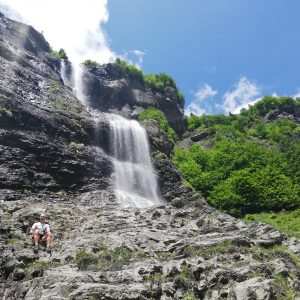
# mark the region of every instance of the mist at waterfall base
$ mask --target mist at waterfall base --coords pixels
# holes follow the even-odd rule
[[[133,206],[142,208],[152,206],[160,203],[158,191],[157,179],[152,168],[149,145],[145,129],[135,120],[128,120],[117,115],[110,115],[109,119],[111,132],[110,139],[111,153],[113,157],[113,162],[115,173],[115,189],[117,198],[121,205],[125,207]]]

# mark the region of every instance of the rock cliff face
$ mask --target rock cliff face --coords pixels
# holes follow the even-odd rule
[[[272,228],[261,224],[246,224],[212,208],[187,184],[169,158],[172,148],[172,144],[156,122],[148,121],[144,123],[151,141],[153,162],[160,185],[162,200],[161,205],[146,209],[122,208],[116,200],[113,191],[112,164],[109,152],[109,115],[104,112],[112,112],[134,117],[143,109],[153,105],[164,111],[177,133],[183,132],[184,120],[181,108],[172,100],[172,96],[151,93],[117,66],[111,64],[92,70],[86,70],[84,76],[91,109],[87,110],[63,83],[60,74],[61,61],[51,55],[49,46],[43,37],[31,27],[0,16],[0,234],[0,294],[3,299],[226,299],[285,299],[298,296],[300,272],[299,260],[300,246],[299,241],[288,238]],[[47,211],[49,221],[55,236],[52,256],[41,249],[37,255],[33,253],[31,240],[25,233],[42,211]],[[175,124],[177,116],[182,121],[181,125]]]
[[[88,104],[93,107],[106,112],[117,113],[129,118],[137,118],[140,112],[149,107],[156,107],[164,113],[171,127],[181,136],[186,128],[186,121],[182,107],[179,103],[177,94],[174,89],[169,89],[164,92],[160,91],[152,91],[148,89],[139,77],[129,74],[123,68],[116,64],[108,64],[98,67],[87,67],[83,75],[84,86]]]

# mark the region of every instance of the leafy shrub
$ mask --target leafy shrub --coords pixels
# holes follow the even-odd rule
[[[155,108],[151,107],[143,111],[139,116],[139,120],[142,121],[148,119],[152,119],[158,121],[162,129],[167,133],[168,137],[169,137],[175,140],[177,139],[177,136],[175,132],[170,126],[163,112]]]
[[[188,119],[188,131],[192,131],[197,128],[202,127],[208,128],[213,126],[214,125],[230,125],[232,120],[232,116],[216,115],[202,115],[204,116],[191,115]]]
[[[292,209],[299,206],[299,186],[294,185],[288,177],[284,175],[276,168],[269,166],[261,170],[254,170],[250,168],[233,172],[229,178],[222,182],[213,189],[209,198],[210,203],[216,207],[236,215],[254,212],[272,210],[277,211],[284,208],[288,209]]]
[[[117,58],[115,62],[116,64],[126,71],[129,75],[133,77],[140,78],[142,81],[144,76],[142,71],[134,66],[127,63],[119,58]]]
[[[300,106],[300,99],[298,98],[294,100],[293,98],[289,97],[280,97],[266,96],[260,100],[248,109],[243,109],[242,108],[241,115],[250,117],[250,116],[254,117],[255,116],[263,116],[270,113],[275,110],[280,110],[278,111],[289,113],[293,113],[298,106],[298,110]]]
[[[156,90],[163,91],[169,88],[174,89],[178,98],[178,101],[183,107],[184,103],[184,97],[183,93],[179,90],[173,78],[169,75],[163,72],[164,73],[154,74],[144,75],[144,79],[145,85],[151,89]]]
[[[290,97],[273,97],[267,96],[249,108],[243,109],[240,115],[189,116],[188,121],[188,130],[197,133],[205,131],[209,133],[214,146],[212,149],[203,149],[196,144],[185,150],[179,149],[175,151],[173,161],[179,168],[187,181],[191,183],[193,187],[209,199],[212,205],[236,215],[253,212],[286,209],[294,209],[300,207],[300,145],[299,141],[300,135],[300,126],[291,119],[284,118],[286,114],[293,115],[300,109],[300,98],[295,100]]]
[[[52,51],[52,53],[56,58],[64,60],[68,60],[68,57],[64,49],[61,48],[58,52],[56,51]]]
[[[153,90],[158,90],[162,92],[170,88],[175,90],[177,97],[179,103],[183,106],[184,106],[184,97],[183,93],[179,90],[173,78],[169,75],[165,73],[154,74],[144,75],[143,71],[142,71],[134,66],[129,64],[123,60],[119,58],[117,58],[115,62],[116,64],[126,71],[129,75],[133,77],[138,78],[149,88]]]
[[[85,60],[82,64],[83,66],[88,67],[98,67],[101,65],[97,62],[89,59],[87,60]]]
[[[237,214],[261,211],[265,210],[292,209],[300,207],[300,186],[294,175],[290,173],[290,166],[286,155],[273,148],[267,148],[254,142],[246,141],[231,141],[227,139],[223,139],[217,142],[214,149],[205,150],[198,145],[192,145],[188,150],[180,149],[175,149],[173,162],[177,165],[187,181],[197,190],[207,197],[212,205],[233,214]],[[296,154],[293,158],[293,166],[296,171],[299,159]],[[299,177],[299,169],[297,175]]]

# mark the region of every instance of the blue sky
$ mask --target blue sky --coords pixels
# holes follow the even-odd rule
[[[117,53],[129,53],[133,50],[139,50],[145,53],[143,57],[142,68],[145,73],[167,72],[175,79],[179,87],[185,95],[187,112],[206,113],[220,113],[237,112],[240,108],[256,101],[264,95],[295,95],[299,93],[300,87],[300,79],[298,73],[300,66],[300,41],[299,26],[300,0],[283,1],[279,0],[153,0],[108,0],[109,19],[104,28],[108,36],[111,48]]]
[[[54,49],[64,48],[72,62],[76,65],[86,59],[92,59],[102,63],[114,61],[118,56],[142,68],[146,74],[164,72],[171,74],[186,97],[186,112],[199,114],[236,113],[243,107],[253,103],[265,95],[292,96],[300,96],[300,79],[298,73],[300,66],[300,39],[299,28],[300,0],[129,0],[73,0],[71,9],[69,1],[55,0],[0,0],[0,9],[11,17],[32,25],[44,35]]]

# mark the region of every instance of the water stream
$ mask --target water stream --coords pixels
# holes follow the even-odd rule
[[[146,132],[142,126],[136,120],[129,120],[117,115],[111,114],[107,114],[107,118],[110,124],[110,150],[114,167],[115,185],[115,192],[118,202],[124,207],[148,207],[160,203],[157,180],[153,170],[150,154],[150,150]],[[81,66],[74,67],[68,72],[66,63],[61,60],[61,74],[64,84],[72,88],[73,92],[82,103],[88,108],[87,102],[83,90],[82,70]],[[94,121],[97,123],[97,116]]]
[[[111,134],[110,133],[111,144],[111,152],[113,157],[113,161],[115,173],[115,190],[117,198],[121,205],[126,207],[130,206],[141,207],[146,207],[161,203],[160,202],[158,191],[157,179],[154,173],[152,166],[149,147],[146,132],[142,126],[136,121],[126,119],[120,116],[111,114],[109,118]]]

